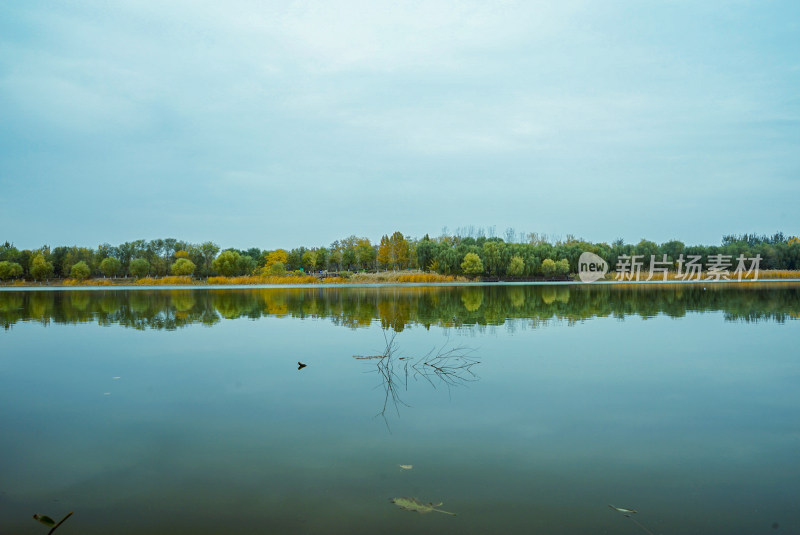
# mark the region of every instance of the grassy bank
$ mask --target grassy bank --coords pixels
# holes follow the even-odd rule
[[[469,279],[464,277],[407,271],[388,271],[375,273],[355,273],[344,276],[319,277],[310,275],[263,276],[259,275],[230,277],[214,276],[207,279],[200,279],[187,276],[169,276],[157,278],[147,277],[138,279],[130,278],[109,278],[78,280],[74,279],[51,279],[47,281],[33,281],[19,280],[2,283],[1,287],[103,287],[126,286],[196,286],[213,285],[218,286],[235,285],[331,285],[347,283],[354,284],[413,284],[481,281],[481,278]],[[763,270],[758,272],[758,280],[800,279],[800,271],[786,270]],[[666,280],[672,282],[684,282],[673,272],[668,272]],[[608,272],[603,280],[615,281],[616,272]],[[651,282],[663,282],[663,274],[659,273],[652,277]],[[647,281],[650,273],[642,271],[637,281]],[[743,280],[751,280],[755,278],[753,273],[743,275]],[[699,280],[708,280],[708,273],[702,273]],[[729,280],[736,281],[737,277],[729,276]],[[697,274],[690,279],[697,282]],[[549,282],[543,279],[534,282]],[[575,274],[574,281],[580,280]]]
[[[757,280],[796,279],[800,278],[800,271],[794,270],[759,270],[757,276]],[[650,272],[645,271],[641,271],[637,281],[647,281],[660,282],[664,280],[664,273],[656,273],[652,275],[652,279],[650,279]],[[708,272],[701,272],[699,278],[697,274],[693,274],[690,279],[685,279],[695,281],[698,280],[713,280],[714,277],[709,278]],[[668,272],[665,280],[679,282],[685,280],[679,277],[676,272]],[[756,273],[742,273],[742,280],[752,280],[756,279]],[[612,271],[605,275],[604,280],[612,281],[616,279],[617,273]],[[728,275],[728,280],[737,281],[739,276],[732,273]],[[637,280],[634,276],[633,280]]]
[[[146,277],[138,279],[130,278],[110,278],[78,280],[74,279],[52,279],[45,281],[33,281],[19,280],[3,283],[4,287],[61,287],[132,286],[239,285],[267,285],[324,284],[322,285],[349,283],[365,284],[376,283],[422,283],[467,282],[466,278],[429,273],[409,272],[381,272],[379,273],[358,273],[341,276],[319,277],[311,275],[262,276],[258,275],[229,277],[217,276],[201,279],[186,276]]]

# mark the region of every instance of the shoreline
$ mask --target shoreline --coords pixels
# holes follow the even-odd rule
[[[79,291],[84,290],[95,291],[168,290],[190,290],[197,289],[216,290],[233,289],[237,290],[248,289],[313,289],[346,288],[415,287],[501,286],[545,286],[549,285],[564,286],[643,286],[696,285],[701,284],[715,286],[741,285],[746,286],[765,284],[787,283],[800,286],[800,278],[767,278],[754,280],[749,279],[739,280],[705,280],[631,281],[601,280],[591,282],[584,282],[579,280],[547,281],[491,281],[417,282],[385,282],[379,283],[347,282],[300,284],[207,284],[203,283],[187,284],[138,285],[134,284],[80,285],[41,285],[37,284],[21,285],[0,285],[0,292],[17,291]]]

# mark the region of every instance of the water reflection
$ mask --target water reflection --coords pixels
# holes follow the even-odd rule
[[[382,354],[365,356],[355,355],[355,359],[374,363],[374,372],[380,377],[380,384],[384,392],[383,407],[377,414],[385,420],[388,429],[389,424],[385,414],[391,406],[398,417],[400,406],[408,406],[402,399],[402,392],[408,391],[409,379],[413,381],[419,380],[428,384],[435,389],[443,385],[448,389],[478,380],[478,376],[471,369],[480,362],[470,355],[475,351],[464,346],[450,347],[448,341],[420,356],[401,356],[396,338],[396,331],[390,335],[384,330],[385,349]]]
[[[0,474],[0,533],[34,533],[33,513],[77,513],[63,528],[87,535],[143,533],[211,534],[259,531],[274,533],[463,533],[644,533],[635,521],[656,533],[741,534],[790,532],[800,516],[787,497],[800,495],[800,465],[796,462],[800,413],[796,346],[800,297],[795,286],[747,286],[718,287],[486,286],[453,287],[49,291],[0,291],[0,319],[9,331],[0,334]],[[445,502],[458,517],[408,514],[387,500],[401,495]],[[475,354],[452,349],[461,343],[477,348]],[[499,324],[498,336],[479,336]],[[504,329],[529,329],[512,337]],[[52,323],[77,327],[39,328]]]
[[[723,311],[727,321],[751,321],[770,320],[779,322],[800,318],[800,285],[789,283],[750,283],[725,285],[605,286],[579,285],[414,287],[247,289],[18,291],[0,291],[0,321],[6,330],[20,321],[66,324],[96,322],[101,325],[116,324],[131,328],[172,330],[193,324],[212,325],[223,319],[273,317],[326,318],[335,324],[351,328],[366,327],[379,320],[381,327],[399,332],[411,324],[460,328],[508,324],[512,329],[534,327],[543,322],[558,320],[574,323],[594,317],[614,317],[622,319],[631,315],[648,318],[661,314],[679,318],[692,311]]]

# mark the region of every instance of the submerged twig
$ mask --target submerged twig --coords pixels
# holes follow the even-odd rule
[[[70,512],[64,517],[49,531],[48,535],[52,535],[53,532],[66,520],[74,513]]]
[[[53,519],[46,515],[36,514],[33,515],[33,519],[51,528],[47,535],[50,535],[74,513],[70,512],[62,518],[57,524]]]
[[[373,359],[378,361],[375,370],[381,378],[380,385],[384,388],[385,396],[382,409],[377,415],[382,416],[388,428],[385,412],[392,403],[399,418],[399,405],[410,406],[401,399],[399,392],[400,387],[408,389],[409,378],[413,379],[422,378],[435,388],[440,384],[446,384],[449,395],[451,387],[478,380],[477,376],[470,369],[480,362],[468,356],[473,350],[461,346],[446,350],[447,341],[440,347],[435,346],[424,356],[416,358],[405,356],[397,356],[398,346],[395,340],[397,333],[393,332],[390,337],[384,330],[385,348],[383,354],[370,356],[354,356],[355,359],[364,360]],[[401,367],[395,368],[396,361],[403,361]]]

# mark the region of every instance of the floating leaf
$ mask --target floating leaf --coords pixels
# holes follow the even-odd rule
[[[628,509],[624,508],[620,508],[609,504],[610,508],[619,512],[626,515],[635,514],[638,512],[635,510]]]
[[[449,515],[456,516],[456,514],[438,509],[436,508],[442,505],[442,502],[435,504],[431,502],[426,504],[413,497],[401,497],[392,499],[392,503],[405,510],[425,514],[432,512],[438,512]]]
[[[638,526],[645,532],[649,535],[654,535],[653,532],[636,520],[632,515],[637,513],[637,511],[630,509],[617,507],[609,504],[609,506],[611,509],[621,513],[627,518],[629,519]]]
[[[413,465],[411,465],[399,464],[400,468],[404,470],[411,470],[413,467]]]
[[[41,523],[50,527],[52,527],[56,524],[54,520],[46,515],[35,514],[34,513],[33,518]]]

